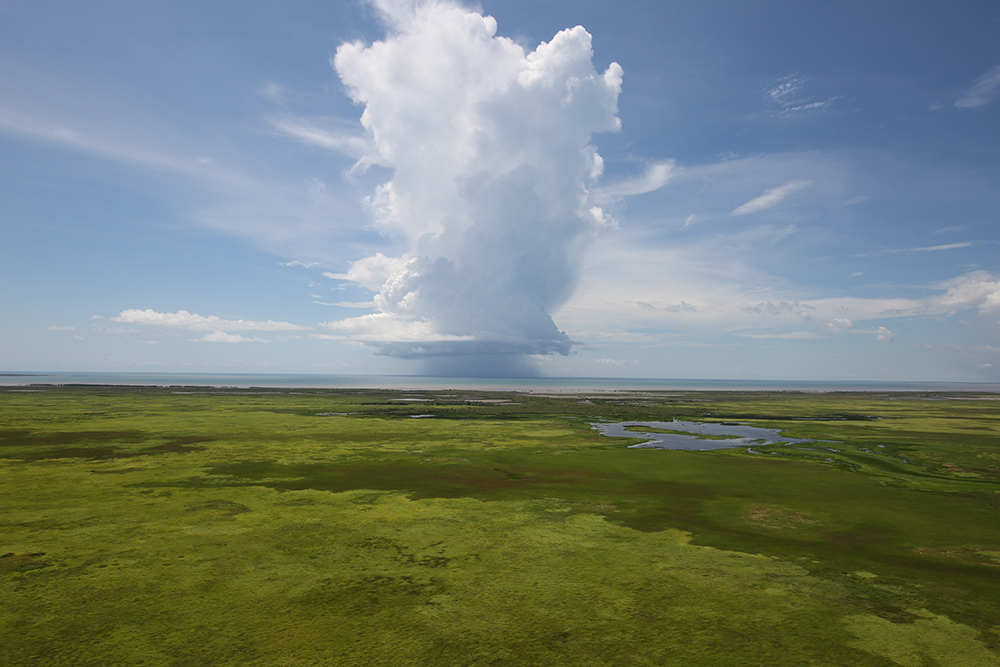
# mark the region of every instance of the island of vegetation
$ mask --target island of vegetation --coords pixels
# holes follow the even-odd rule
[[[996,394],[627,391],[549,395],[492,392],[25,385],[0,390],[0,649],[3,665],[17,666],[573,665],[699,665],[1000,666],[1000,403]],[[591,425],[607,421],[668,422],[736,423],[778,430],[789,442],[698,451],[630,447],[644,440],[605,437]]]

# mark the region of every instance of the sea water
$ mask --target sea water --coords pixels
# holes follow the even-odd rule
[[[885,392],[907,391],[934,392],[983,392],[1000,393],[1000,383],[954,383],[932,382],[734,380],[619,378],[468,378],[392,375],[266,374],[138,373],[112,372],[19,372],[15,373],[0,373],[0,386],[13,387],[31,385],[116,385],[176,387],[214,387],[407,389],[415,390],[459,389],[472,390],[573,392],[698,390],[711,391],[793,391],[819,392],[846,391]]]

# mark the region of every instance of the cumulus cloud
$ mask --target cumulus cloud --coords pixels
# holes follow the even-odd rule
[[[390,258],[379,252],[374,255],[366,257],[351,263],[348,271],[342,273],[324,272],[324,276],[331,279],[342,280],[356,283],[372,291],[379,291],[389,278],[403,267],[406,263],[406,258]]]
[[[809,181],[796,180],[775,188],[769,190],[758,197],[740,206],[733,210],[732,215],[739,216],[760,211],[773,207],[789,196],[789,195],[810,185]]]
[[[129,309],[120,312],[112,321],[124,323],[186,329],[198,331],[202,330],[215,332],[226,331],[244,331],[248,330],[267,331],[300,330],[310,328],[296,325],[287,322],[238,320],[227,320],[212,316],[203,316],[183,310],[172,313],[160,313],[149,309],[145,310]]]
[[[961,109],[977,109],[985,106],[992,102],[1000,92],[1000,64],[988,71],[979,78],[973,86],[966,91],[955,101],[954,106]]]
[[[377,314],[325,324],[332,334],[376,345],[382,354],[426,360],[429,372],[467,374],[530,373],[525,355],[568,354],[573,341],[553,323],[550,313],[568,299],[576,285],[582,252],[597,230],[610,224],[595,192],[604,164],[590,141],[594,133],[618,130],[617,103],[623,70],[614,62],[602,73],[595,70],[590,34],[580,26],[562,31],[530,52],[498,33],[495,19],[446,0],[371,0],[387,28],[387,37],[372,44],[348,43],[338,48],[332,64],[352,99],[365,108],[360,118],[380,162],[394,169],[392,179],[380,185],[367,201],[378,231],[401,242],[406,251],[396,258],[377,254],[353,263],[346,272],[326,274],[376,291]],[[650,190],[667,181],[670,167],[663,162],[623,189],[622,194]]]
[[[320,326],[333,332],[332,337],[352,339],[364,342],[395,343],[418,343],[473,340],[473,336],[450,336],[437,333],[431,322],[425,319],[409,319],[382,312],[341,320],[321,323]],[[313,334],[317,338],[326,338],[331,337],[320,334]]]
[[[984,314],[1000,310],[1000,278],[985,271],[976,271],[938,285],[938,289],[943,289],[945,293],[927,298],[924,302],[924,308],[928,313],[951,315],[974,308],[978,309],[979,313]]]
[[[883,326],[879,326],[877,331],[876,340],[887,342],[893,342],[894,338],[894,333],[890,330]]]
[[[838,317],[839,318],[834,318],[824,323],[824,326],[832,333],[839,333],[851,328],[854,324],[852,320],[848,318]]]

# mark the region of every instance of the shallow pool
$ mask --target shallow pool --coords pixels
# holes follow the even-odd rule
[[[608,437],[647,438],[646,442],[628,446],[632,448],[659,448],[683,450],[710,450],[758,445],[806,442],[806,440],[783,437],[777,429],[769,429],[737,423],[709,423],[675,420],[668,422],[646,421],[632,421],[608,423],[592,423],[592,427]],[[661,433],[651,429],[673,431],[673,433]]]

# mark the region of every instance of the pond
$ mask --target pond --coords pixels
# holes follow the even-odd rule
[[[604,435],[611,437],[646,438],[646,442],[628,446],[632,448],[658,448],[682,450],[710,450],[758,445],[807,442],[806,440],[782,437],[779,430],[756,427],[734,422],[710,423],[674,420],[669,422],[645,421],[632,421],[608,423],[591,423],[592,427]]]

